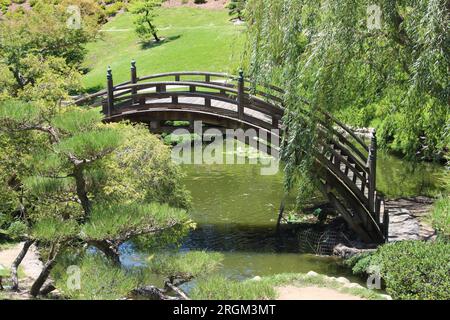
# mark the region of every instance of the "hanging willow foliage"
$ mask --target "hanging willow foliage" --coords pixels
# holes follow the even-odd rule
[[[283,146],[282,156],[286,166],[286,186],[292,188],[300,176],[310,176],[313,170],[311,153],[316,137],[316,125],[320,108],[338,115],[345,110],[354,110],[344,121],[354,125],[378,127],[381,144],[401,152],[413,159],[436,159],[448,152],[449,140],[448,136],[450,85],[449,79],[450,39],[448,31],[450,6],[448,0],[364,0],[360,1],[346,0],[319,1],[315,0],[249,0],[246,9],[248,25],[247,42],[243,63],[254,80],[254,85],[271,82],[285,89],[284,101],[287,112],[284,121],[287,133]]]

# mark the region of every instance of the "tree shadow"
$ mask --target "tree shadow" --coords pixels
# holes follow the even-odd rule
[[[104,89],[104,86],[100,85],[95,85],[97,86],[93,86],[86,88],[85,87],[82,91],[82,93],[91,94],[98,92],[103,89]],[[106,79],[105,82],[106,84]]]
[[[148,41],[141,41],[141,49],[145,50],[153,48],[158,47],[169,42],[171,42],[179,39],[180,37],[181,39],[181,35],[175,35],[177,36],[172,36],[164,38],[165,37],[161,37],[161,41],[157,42],[153,39]]]

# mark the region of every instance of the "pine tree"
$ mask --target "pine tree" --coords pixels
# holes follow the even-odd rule
[[[158,43],[161,39],[158,36],[157,31],[158,31],[153,21],[155,16],[155,9],[161,6],[161,0],[140,0],[132,6],[130,11],[137,16],[135,22],[136,28],[136,32],[144,41],[148,41],[149,36],[153,36],[154,40]]]
[[[246,0],[231,0],[227,6],[227,7],[229,10],[229,15],[232,16],[236,16],[238,20],[243,20],[243,16],[245,11],[246,4]]]
[[[0,134],[7,135],[34,133],[28,141],[31,153],[22,152],[31,165],[17,176],[27,198],[23,221],[28,229],[24,234],[25,246],[18,260],[18,265],[31,244],[36,241],[45,253],[44,268],[32,286],[30,293],[35,296],[49,292],[51,288],[43,286],[62,253],[68,250],[81,250],[86,245],[97,248],[114,268],[120,268],[119,249],[121,244],[137,236],[153,236],[172,229],[189,228],[193,225],[185,209],[188,205],[186,192],[179,185],[177,167],[171,163],[169,150],[143,126],[131,126],[127,124],[103,124],[101,114],[96,110],[84,110],[74,106],[50,112],[39,104],[3,100],[0,104]],[[156,175],[164,176],[155,186],[150,185]],[[154,191],[157,187],[166,191],[162,194]]]

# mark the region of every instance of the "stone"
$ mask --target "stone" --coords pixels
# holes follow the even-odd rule
[[[309,277],[314,277],[319,276],[319,274],[313,271],[309,271],[306,275]]]
[[[346,284],[352,283],[348,279],[344,277],[340,277],[335,280],[340,283],[345,285]]]
[[[337,244],[333,249],[333,255],[340,257],[344,259],[348,259],[356,255],[366,252],[373,252],[377,249],[372,249],[370,245],[362,244],[358,244],[359,247],[366,245],[366,248],[362,248],[350,247],[347,246],[342,244]]]
[[[393,299],[390,295],[380,294],[380,298],[381,297],[387,300],[393,300]]]
[[[250,280],[252,281],[260,281],[263,279],[259,276],[255,276],[255,277]]]

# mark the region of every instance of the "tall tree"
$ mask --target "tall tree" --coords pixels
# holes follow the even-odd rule
[[[154,19],[156,15],[155,10],[161,6],[161,0],[140,0],[132,5],[131,12],[137,16],[135,22],[136,28],[136,32],[144,41],[148,41],[150,36],[152,36],[156,42],[159,42],[160,40],[157,33],[157,28],[154,23]]]

